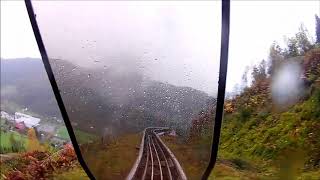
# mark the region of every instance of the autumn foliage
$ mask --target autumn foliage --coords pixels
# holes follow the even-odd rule
[[[38,150],[42,150],[42,148],[36,136],[35,130],[33,128],[29,128],[31,129],[28,129],[27,134],[28,138],[27,151],[31,152],[34,151]]]
[[[3,175],[4,179],[9,180],[21,180],[32,179],[37,180],[42,179],[46,179],[55,171],[63,170],[71,168],[77,165],[77,159],[74,150],[71,144],[66,144],[63,149],[54,153],[51,153],[47,151],[42,152],[40,151],[34,151],[25,153],[20,155],[11,161],[19,161],[19,166],[17,166],[12,170],[7,173],[8,174]]]

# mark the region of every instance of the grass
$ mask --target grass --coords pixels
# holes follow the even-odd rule
[[[263,119],[255,114],[244,123],[238,124],[237,116],[232,114],[226,116],[221,138],[221,149],[223,153],[254,160],[257,158],[267,160],[267,159],[274,160],[278,159],[286,151],[290,149],[308,149],[306,150],[318,149],[319,145],[314,141],[316,137],[320,135],[315,128],[320,126],[320,121],[318,121],[315,112],[317,105],[314,97],[311,97],[310,99],[293,107],[287,111],[278,113],[274,112],[271,113]],[[306,141],[313,141],[314,148],[310,146],[306,147]]]
[[[180,163],[189,180],[194,180],[201,179],[204,171],[206,169],[210,154],[210,147],[200,146],[201,143],[192,142],[186,143],[179,142],[179,140],[175,137],[166,136],[162,136],[161,138],[174,154]],[[239,165],[236,160],[221,160],[217,162],[216,166],[208,179],[224,179],[222,180],[229,179],[256,179],[261,176],[250,166],[245,163],[241,163],[245,165]]]
[[[93,141],[97,140],[97,136],[93,134],[88,133],[80,130],[74,130],[75,136],[76,134],[76,138],[78,142],[78,143],[82,144],[89,143]],[[62,138],[65,139],[70,139],[69,136],[69,134],[66,127],[64,126],[60,127],[57,131],[57,135]]]
[[[13,136],[13,137],[16,141],[20,141],[21,142],[26,146],[27,142],[27,137],[24,135],[22,135],[17,132],[13,131],[5,132],[1,130],[0,144],[2,148],[11,148],[12,146],[11,142],[10,141],[10,137]]]
[[[175,155],[187,176],[190,180],[196,179],[200,179],[201,176],[207,165],[207,161],[203,161],[200,159],[208,159],[210,148],[204,150],[208,151],[206,152],[202,151],[201,153],[194,144],[179,142],[179,139],[175,137],[169,136],[162,136],[161,138],[168,147],[174,154]]]
[[[82,131],[78,130],[74,130],[75,135],[78,143],[80,144],[89,143],[97,140],[99,138],[96,135],[92,134]]]
[[[0,126],[3,126],[5,124],[6,120],[2,118],[0,118]]]
[[[131,134],[118,137],[111,143],[108,145],[102,145],[98,143],[94,144],[86,145],[86,147],[82,147],[82,151],[84,158],[88,165],[91,170],[97,179],[125,179],[132,167],[138,155],[139,149],[136,148],[139,147],[141,140],[141,133],[137,134]]]
[[[69,139],[69,135],[66,127],[64,126],[60,127],[57,131],[57,135],[61,138],[65,139]]]
[[[61,172],[56,172],[52,175],[52,179],[55,180],[89,180],[88,176],[87,175],[80,165],[79,163],[79,165],[67,171]]]

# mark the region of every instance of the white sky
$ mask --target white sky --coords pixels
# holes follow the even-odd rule
[[[239,81],[246,65],[251,65],[259,61],[264,58],[266,59],[270,45],[274,40],[281,42],[284,36],[292,36],[298,29],[301,22],[305,25],[313,38],[315,33],[315,20],[314,15],[319,14],[320,8],[320,1],[284,1],[280,2],[274,1],[236,1],[232,2],[231,13],[231,27],[229,55],[229,65],[227,90],[231,90],[234,85]],[[1,1],[1,58],[40,57],[36,43],[23,1]],[[218,45],[213,52],[220,52]],[[194,17],[196,13],[190,13],[190,17]],[[195,79],[193,83],[197,84]],[[212,44],[219,44],[219,42]]]

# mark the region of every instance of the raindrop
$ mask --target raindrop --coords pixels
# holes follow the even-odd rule
[[[91,74],[88,74],[88,78],[90,78]]]

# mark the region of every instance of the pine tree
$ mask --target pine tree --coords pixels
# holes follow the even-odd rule
[[[283,51],[279,44],[277,42],[273,42],[273,43],[270,48],[269,53],[269,61],[268,74],[270,75],[274,74],[276,70],[277,70],[284,59],[283,55]]]
[[[302,23],[299,28],[299,32],[297,33],[296,33],[295,37],[297,41],[298,51],[298,55],[303,55],[312,48],[312,44],[309,40],[309,36],[308,31],[304,25]]]

